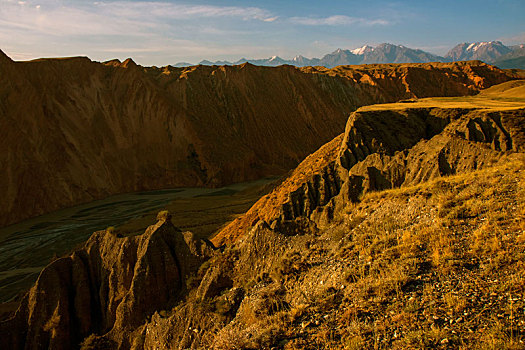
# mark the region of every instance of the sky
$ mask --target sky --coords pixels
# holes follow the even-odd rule
[[[441,56],[458,43],[499,40],[508,45],[525,43],[525,0],[418,0],[394,1],[372,0],[299,1],[271,0],[262,1],[250,0],[241,1],[201,0],[188,1],[168,0],[89,1],[79,0],[0,0],[0,49],[16,61],[44,57],[85,56],[98,61],[132,58],[139,64],[162,66],[179,62],[197,63],[203,59],[236,61],[241,58],[265,58],[277,55],[287,60],[299,54],[308,57],[320,57],[339,48],[352,49],[368,44],[372,46],[386,42],[424,50]]]

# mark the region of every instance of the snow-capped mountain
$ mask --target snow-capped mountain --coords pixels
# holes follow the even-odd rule
[[[307,58],[301,55],[296,56],[290,60],[285,60],[278,56],[273,56],[266,59],[249,59],[243,58],[235,62],[221,61],[212,62],[207,60],[203,60],[198,64],[207,65],[230,65],[246,63],[263,66],[276,66],[286,64],[302,67],[303,66],[324,66],[329,68],[341,65],[350,65],[374,63],[401,63],[443,61],[443,58],[420,50],[411,49],[401,45],[394,45],[385,43],[374,47],[367,45],[352,50],[342,49],[340,48],[331,53],[327,54],[321,58]]]
[[[353,54],[358,55],[363,55],[374,50],[373,46],[366,45],[362,46],[362,47],[351,50],[350,50]]]
[[[299,66],[315,66],[319,65],[320,60],[318,58],[314,58],[310,59],[300,55],[293,57],[290,64],[292,65]]]
[[[327,67],[333,67],[338,65],[359,64],[386,63],[412,63],[446,61],[443,57],[437,56],[427,52],[420,50],[408,48],[402,45],[396,45],[384,43],[374,47],[368,45],[352,50],[345,50],[339,49],[330,54],[326,55],[320,60],[320,64]]]
[[[289,61],[283,59],[278,56],[271,56],[273,57],[267,59],[251,60],[246,61],[248,62],[256,65],[269,66],[277,66],[285,64],[289,64]]]
[[[465,43],[459,44],[449,51],[445,57],[446,58],[452,61],[471,60],[481,60],[487,62],[492,62],[496,60],[500,57],[507,54],[513,50],[499,41],[490,41],[488,42]]]
[[[287,64],[300,67],[307,66],[324,66],[330,68],[340,65],[349,65],[383,63],[414,63],[437,62],[445,62],[476,59],[491,63],[503,57],[507,57],[509,53],[516,52],[523,49],[523,45],[517,45],[509,47],[504,45],[499,41],[491,41],[489,42],[463,43],[458,45],[448,52],[445,57],[438,56],[418,49],[414,49],[401,45],[397,45],[386,43],[381,44],[375,47],[367,45],[350,50],[340,48],[331,53],[325,55],[321,58],[309,58],[299,55],[289,60],[284,59],[278,56],[274,56],[264,59],[249,59],[243,58],[235,62],[223,61],[212,62],[207,60],[203,60],[198,64],[207,65],[233,65],[245,63],[249,63],[262,66],[275,66]],[[180,66],[186,63],[181,63],[176,66]]]
[[[348,50],[339,49],[331,53],[326,55],[319,60],[319,65],[324,66],[330,68],[341,65],[353,65],[358,64],[362,61],[362,57],[357,55]]]
[[[446,60],[442,57],[417,49],[413,49],[400,45],[395,45],[387,43],[383,43],[374,48],[366,50],[360,63],[362,64],[383,63],[415,63],[438,62],[442,62]]]

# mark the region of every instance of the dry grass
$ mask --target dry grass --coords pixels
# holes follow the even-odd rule
[[[233,287],[227,286],[206,300],[197,303],[192,297],[171,311],[171,321],[182,319],[184,323],[173,323],[173,333],[198,321],[201,329],[210,329],[202,335],[204,348],[237,349],[525,349],[525,170],[525,155],[516,154],[503,159],[497,166],[469,173],[440,178],[420,185],[365,194],[359,203],[350,203],[338,213],[331,225],[315,230],[308,226],[296,235],[285,235],[259,224],[240,241],[212,259],[208,265],[229,274]],[[194,312],[190,314],[184,311],[192,308]]]
[[[276,310],[282,320],[280,332],[273,345],[280,344],[288,349],[420,349],[426,348],[459,349],[523,349],[525,345],[525,241],[524,237],[525,207],[525,169],[523,157],[518,156],[502,162],[499,166],[471,173],[442,178],[416,186],[366,194],[360,203],[350,205],[337,224],[306,245],[306,250],[291,249],[270,272],[270,285],[281,285],[279,300],[288,300],[287,307]],[[259,325],[264,334],[275,332],[274,328],[261,325],[276,315],[272,301],[276,297],[257,290],[261,282],[246,289],[255,302],[243,301],[259,312],[248,318],[252,326]],[[255,347],[270,345],[256,342]]]
[[[499,166],[472,173],[443,178],[417,186],[367,194],[357,207],[352,208],[344,222],[357,215],[368,217],[358,227],[351,230],[353,236],[344,249],[346,259],[358,258],[350,267],[348,297],[352,304],[372,309],[370,319],[375,319],[376,330],[367,336],[365,348],[377,348],[377,337],[382,338],[386,348],[426,348],[430,347],[455,348],[525,348],[525,319],[522,311],[518,317],[516,310],[524,308],[525,247],[523,238],[525,217],[525,183],[523,158],[518,158]]]
[[[478,95],[474,96],[452,97],[436,97],[419,99],[397,103],[385,104],[379,104],[361,107],[358,111],[388,110],[397,109],[430,107],[451,108],[465,108],[469,109],[476,108],[500,110],[517,109],[523,108],[525,104],[525,80],[513,81],[497,85],[483,91]]]

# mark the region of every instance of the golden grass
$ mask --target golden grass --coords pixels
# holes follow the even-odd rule
[[[455,97],[429,98],[419,99],[413,102],[407,103],[401,103],[381,104],[371,105],[359,108],[358,111],[394,110],[410,108],[428,108],[432,107],[447,108],[453,108],[472,109],[476,108],[480,109],[501,110],[509,110],[525,108],[525,98],[517,98],[499,99],[482,96],[471,96],[469,97]]]
[[[418,99],[403,102],[384,104],[378,104],[361,107],[357,111],[396,110],[410,108],[427,108],[431,107],[448,108],[459,108],[470,109],[477,108],[495,110],[508,110],[525,108],[525,80],[516,80],[497,85],[483,91],[479,94],[475,96],[451,97],[437,97]]]
[[[518,154],[504,159],[496,166],[466,174],[450,176],[413,186],[366,194],[360,203],[353,203],[337,218],[338,222],[301,250],[288,250],[272,267],[271,280],[292,294],[287,298],[286,293],[281,297],[290,302],[290,307],[279,311],[285,316],[279,339],[286,339],[286,334],[293,335],[284,348],[295,349],[421,349],[425,348],[484,349],[523,349],[525,338],[525,315],[521,312],[525,306],[525,156]],[[257,287],[251,284],[246,290],[257,295]],[[262,326],[266,318],[259,313],[257,323]],[[304,295],[295,300],[291,295]]]
[[[524,223],[525,219],[525,160],[523,155],[516,155],[494,167],[470,173],[447,177],[414,186],[366,194],[360,203],[347,212],[341,222],[348,222],[351,217],[358,215],[367,217],[358,227],[349,229],[353,237],[343,249],[345,258],[359,257],[350,266],[348,296],[350,303],[369,309],[376,321],[376,330],[365,337],[363,348],[376,348],[374,337],[385,339],[386,348],[453,348],[470,349],[504,348],[513,349],[523,348],[525,320],[523,314],[518,317],[516,311],[524,307],[525,255]]]

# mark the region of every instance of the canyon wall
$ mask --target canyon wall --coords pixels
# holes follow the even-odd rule
[[[218,233],[213,239],[214,245],[228,244],[224,251],[215,250],[173,227],[166,213],[160,214],[158,223],[139,236],[121,238],[104,231],[95,233],[81,249],[47,266],[12,318],[0,323],[1,346],[16,349],[47,348],[54,349],[79,348],[81,341],[84,349],[111,349],[207,348],[222,349],[243,348],[267,347],[278,339],[295,339],[303,333],[306,345],[316,333],[295,320],[304,312],[319,320],[337,317],[340,300],[320,311],[324,298],[338,293],[350,298],[354,295],[340,286],[352,288],[353,278],[346,273],[357,262],[348,259],[340,243],[353,239],[347,231],[365,232],[358,224],[367,220],[365,216],[349,219],[366,193],[400,187],[408,190],[398,192],[402,202],[382,209],[381,196],[396,196],[396,192],[376,192],[376,197],[366,198],[366,205],[374,208],[368,215],[383,211],[386,218],[397,215],[399,207],[407,204],[411,219],[402,224],[418,223],[420,216],[438,215],[425,199],[442,194],[469,179],[468,174],[447,186],[447,176],[488,168],[505,159],[522,165],[525,148],[525,108],[496,110],[430,107],[409,107],[401,109],[357,111],[350,116],[345,132],[308,157],[271,193],[263,197],[248,211]],[[388,234],[391,227],[383,220],[370,235]],[[504,174],[518,190],[518,169]],[[437,193],[413,185],[426,183],[441,176],[441,182],[430,185]],[[490,183],[494,192],[498,184],[488,175],[476,175]],[[423,208],[410,210],[411,200],[423,202]],[[469,210],[455,214],[463,218],[473,214]],[[490,188],[483,188],[484,195],[491,197]],[[419,191],[413,199],[411,191]],[[509,198],[517,202],[513,193]]]
[[[124,192],[191,186],[217,186],[284,173],[295,166],[309,154],[341,132],[349,114],[359,106],[426,96],[454,96],[476,94],[479,90],[513,78],[501,70],[477,61],[445,64],[418,64],[354,66],[326,69],[322,67],[259,67],[248,64],[236,66],[199,66],[183,68],[138,66],[132,60],[98,63],[83,57],[14,62],[1,52],[0,57],[0,174],[0,196],[4,199],[0,211],[0,227],[61,208]]]

